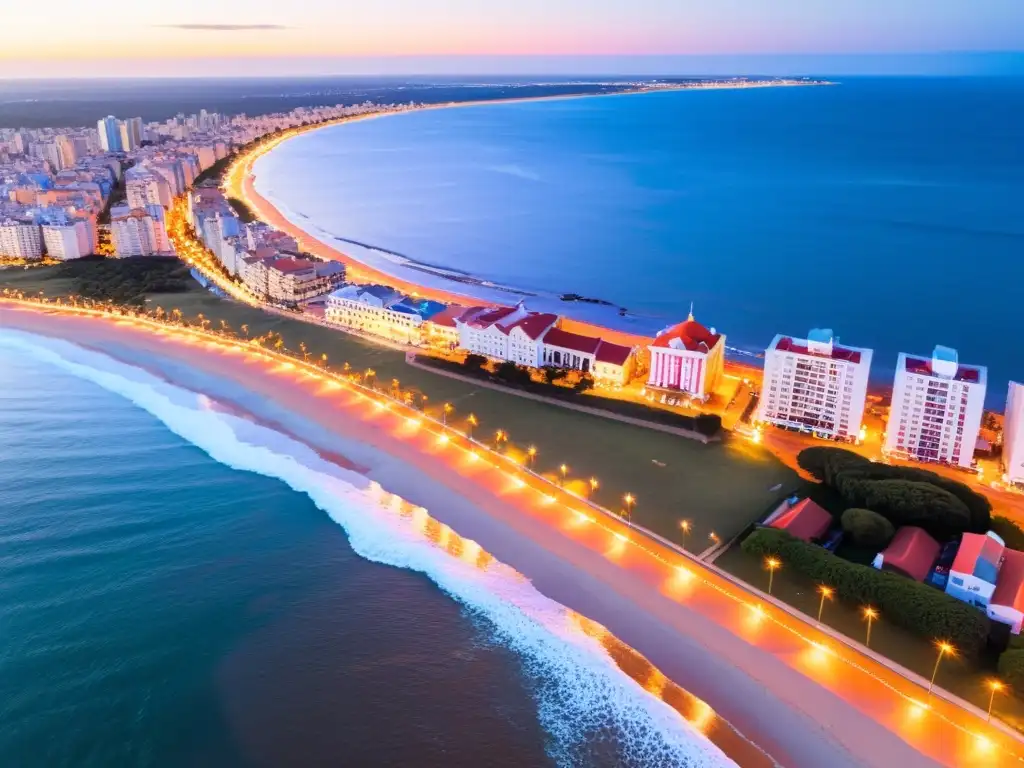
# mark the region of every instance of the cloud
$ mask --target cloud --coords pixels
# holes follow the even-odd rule
[[[212,31],[232,31],[255,30],[281,30],[289,28],[287,26],[275,24],[214,24],[192,23],[175,24],[156,25],[160,27],[187,30]]]

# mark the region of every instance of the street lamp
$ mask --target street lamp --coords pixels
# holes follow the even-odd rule
[[[588,498],[592,498],[599,486],[599,481],[594,477],[589,478],[589,486],[590,490]]]
[[[504,430],[498,429],[495,434],[495,451],[500,453],[500,449],[502,442],[507,442],[507,435]]]
[[[631,523],[631,519],[632,509],[635,504],[635,497],[631,493],[627,493],[623,498],[627,515],[627,522]]]
[[[472,441],[473,435],[473,429],[478,423],[477,419],[473,413],[470,413],[467,420],[468,427],[467,428],[467,435]]]
[[[831,599],[834,593],[833,589],[824,585],[820,585],[818,590],[821,596],[817,618],[817,624],[821,624],[824,603],[826,599]]]
[[[770,557],[766,559],[765,564],[769,571],[768,595],[772,594],[774,572],[781,566],[781,562],[776,557]]]
[[[945,641],[940,641],[936,643],[937,653],[936,661],[928,688],[928,694],[932,692],[942,658],[946,655],[955,655],[956,651],[954,647],[949,643]]]
[[[987,684],[990,690],[990,699],[989,701],[986,720],[991,722],[995,694],[1004,690],[1006,686],[1001,682],[992,678]]]
[[[531,469],[534,467],[536,454],[537,454],[537,448],[531,445],[527,450],[528,463]]]
[[[871,630],[873,621],[878,617],[878,612],[873,607],[867,606],[863,609],[863,614],[867,622],[866,647],[870,647]]]
[[[565,481],[568,470],[567,464],[562,463],[559,468],[561,479],[561,484],[564,488]]]
[[[683,519],[680,523],[680,527],[682,531],[683,546],[684,550],[688,550],[688,541],[692,526],[691,521],[687,519]]]
[[[453,411],[453,406],[449,403],[445,402],[443,406],[442,411],[442,424],[446,426],[448,414]]]

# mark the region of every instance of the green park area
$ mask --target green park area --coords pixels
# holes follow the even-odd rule
[[[992,517],[989,501],[964,484],[922,469],[874,463],[854,453],[833,447],[806,448],[798,457],[799,466],[820,482],[808,486],[808,496],[833,516],[835,525],[843,528],[844,540],[834,553],[774,528],[759,528],[716,560],[718,567],[765,591],[771,585],[772,596],[815,618],[820,609],[823,623],[861,643],[867,642],[870,621],[870,648],[928,679],[936,672],[940,641],[951,644],[956,652],[942,655],[935,683],[984,710],[990,703],[992,680],[1006,686],[992,699],[997,717],[1024,731],[1024,646],[1014,637],[1005,653],[989,646],[990,621],[984,612],[936,588],[895,573],[879,571],[870,565],[875,554],[885,548],[898,528],[909,524],[923,529],[939,542],[955,540],[962,534],[996,530],[1012,548],[1024,544],[1024,533],[1006,518]]]
[[[122,280],[107,274],[103,281],[114,292],[108,299],[120,295],[139,296],[147,309],[180,310],[185,319],[203,316],[215,330],[223,323],[234,331],[252,336],[279,335],[285,348],[298,351],[303,344],[317,359],[325,353],[330,367],[374,372],[378,388],[389,389],[394,381],[430,414],[439,415],[446,402],[453,407],[447,421],[457,428],[465,428],[471,413],[478,423],[473,432],[479,440],[490,440],[500,428],[509,435],[504,449],[524,457],[529,446],[536,447],[535,469],[557,479],[564,463],[568,487],[589,494],[591,477],[597,480],[594,500],[614,511],[622,511],[627,492],[636,498],[632,520],[696,552],[709,547],[711,533],[726,541],[737,535],[800,485],[798,476],[765,451],[745,441],[726,439],[708,444],[675,435],[519,397],[514,394],[458,380],[406,364],[404,351],[374,344],[342,332],[277,315],[217,297],[186,280],[183,285],[175,282],[171,293],[145,292],[147,270],[135,275],[130,259],[93,265],[117,271]],[[60,266],[0,271],[0,286],[52,296],[76,294],[97,274],[90,268],[79,273]],[[689,520],[692,528],[684,540],[680,522]]]

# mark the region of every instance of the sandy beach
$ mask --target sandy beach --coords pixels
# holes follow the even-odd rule
[[[797,621],[767,603],[754,607],[736,585],[653,541],[641,540],[617,521],[580,513],[582,505],[516,480],[505,467],[468,455],[453,432],[451,443],[396,408],[381,408],[356,391],[296,372],[296,365],[265,360],[230,342],[199,341],[178,331],[165,332],[134,321],[79,317],[0,304],[0,326],[63,338],[160,369],[169,380],[220,398],[241,385],[252,397],[243,403],[227,403],[254,413],[359,468],[388,491],[427,509],[429,514],[529,578],[543,594],[607,628],[610,633],[648,659],[667,678],[708,703],[720,715],[784,766],[910,766],[1017,763],[1021,742],[975,715],[935,697],[923,707],[924,691],[875,660],[840,647],[824,633]]]

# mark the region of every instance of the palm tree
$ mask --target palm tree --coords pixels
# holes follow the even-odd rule
[[[248,338],[249,334],[249,326],[246,324],[242,324],[240,327],[241,331],[242,331],[246,338]]]
[[[284,344],[280,334],[274,343],[274,348],[277,350],[281,350]]]
[[[300,352],[302,353],[304,361],[308,361],[308,351],[305,343],[300,341],[299,346]]]

